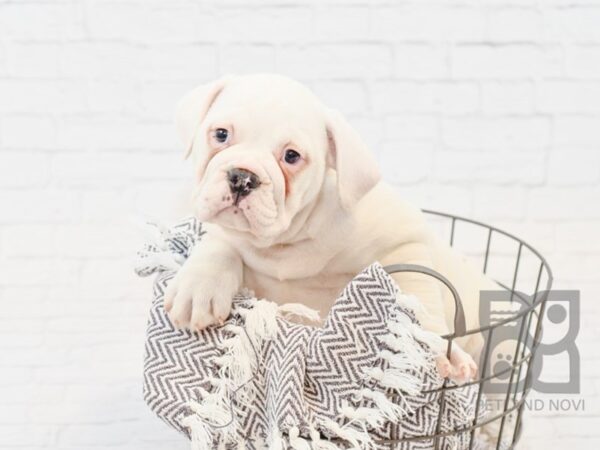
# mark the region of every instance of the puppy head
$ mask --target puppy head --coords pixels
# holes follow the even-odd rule
[[[195,212],[200,220],[217,223],[227,230],[267,242],[275,242],[288,230],[295,219],[305,220],[310,216],[299,212],[311,210],[325,184],[325,177],[336,176],[339,202],[344,209],[351,209],[379,180],[379,172],[372,156],[358,135],[339,113],[324,107],[308,89],[293,80],[278,75],[247,75],[235,77],[226,77],[195,89],[186,95],[179,104],[176,117],[177,127],[187,155],[191,155],[195,163],[197,183],[193,198]]]

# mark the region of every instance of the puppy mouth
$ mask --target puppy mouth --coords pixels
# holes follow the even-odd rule
[[[239,191],[232,194],[233,196],[233,201],[232,206],[236,206],[235,207],[239,206],[240,201],[245,197],[247,197],[251,192],[250,190],[247,190],[243,191]]]
[[[216,216],[228,213],[238,214],[245,218],[245,210],[251,209],[249,202],[251,192],[230,192],[222,196],[220,204],[214,211],[214,215]]]
[[[239,205],[246,196],[243,196],[239,194],[235,194],[232,203],[224,206],[223,210],[232,209],[233,213],[237,215],[240,211],[243,215],[245,209],[250,209],[250,206],[248,205],[244,208],[243,204]]]
[[[233,209],[236,213],[244,209],[250,209],[249,203],[245,208],[241,205],[242,201],[248,197],[252,192],[248,190],[248,191],[231,192],[223,196],[222,199],[221,208],[217,212],[217,213],[221,212],[225,210]]]
[[[214,217],[222,227],[230,230],[239,232],[242,231],[250,231],[251,227],[250,222],[244,210],[249,208],[249,205],[245,208],[233,202],[226,205],[217,212]]]

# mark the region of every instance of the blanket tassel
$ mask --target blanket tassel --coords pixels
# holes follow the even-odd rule
[[[290,428],[289,433],[289,439],[290,447],[294,450],[311,450],[311,446],[304,438],[300,437],[299,428],[294,426]]]
[[[269,450],[284,450],[284,442],[282,437],[281,434],[278,429],[273,429],[270,434],[269,439]]]
[[[313,450],[337,450],[340,448],[333,443],[325,439],[322,439],[319,431],[315,427],[311,427],[310,431],[310,435],[312,443]]]

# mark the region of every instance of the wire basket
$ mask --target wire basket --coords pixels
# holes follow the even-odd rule
[[[481,333],[485,343],[479,363],[478,378],[460,385],[452,384],[446,379],[438,390],[440,403],[436,432],[429,435],[397,440],[392,439],[379,442],[392,449],[401,448],[404,443],[419,441],[436,449],[446,448],[443,441],[450,436],[466,433],[470,434],[468,449],[472,450],[476,444],[476,431],[485,425],[487,436],[493,430],[492,443],[497,450],[514,449],[521,435],[525,402],[531,388],[532,382],[534,357],[541,338],[542,325],[546,303],[553,279],[551,269],[543,256],[527,243],[513,235],[497,228],[474,220],[435,211],[424,210],[433,224],[448,236],[450,245],[480,262],[483,272],[493,279],[505,290],[511,301],[519,301],[521,306],[518,311],[505,318],[483,325],[476,329],[466,329],[464,311],[457,291],[448,280],[435,271],[419,266],[399,264],[386,267],[387,272],[417,272],[430,275],[442,282],[452,292],[455,302],[454,332],[443,337],[447,340],[447,355],[449,356],[455,339]],[[456,430],[442,432],[442,416],[446,393],[453,389],[460,389],[477,384],[478,391],[474,417],[470,425]],[[490,359],[494,334],[499,334],[501,329],[508,324],[515,324],[518,334],[513,355],[506,355],[503,364],[490,365]],[[482,417],[480,410],[484,391],[494,380],[503,380],[504,390],[495,397],[501,403],[492,413]]]

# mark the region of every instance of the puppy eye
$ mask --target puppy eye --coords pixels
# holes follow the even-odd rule
[[[216,141],[220,143],[224,143],[227,142],[229,136],[229,132],[227,129],[221,128],[217,128],[214,133],[214,137]]]
[[[301,156],[298,152],[292,149],[287,149],[285,152],[284,157],[284,161],[289,164],[294,164],[296,163],[300,160]]]

